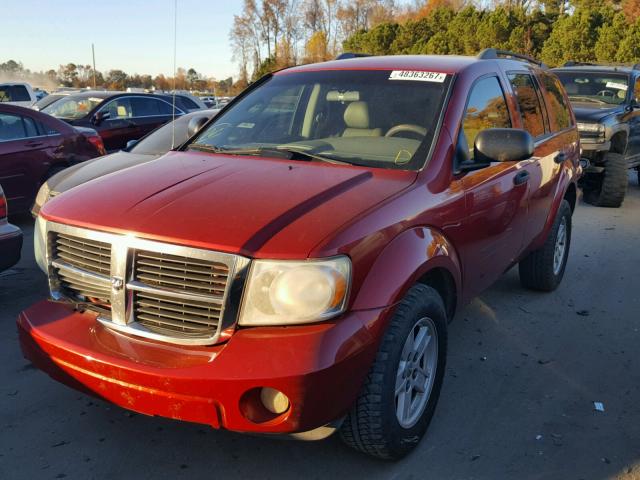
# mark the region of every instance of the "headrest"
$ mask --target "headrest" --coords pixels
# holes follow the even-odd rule
[[[369,118],[368,103],[361,101],[357,101],[349,104],[345,110],[344,115],[344,120],[347,127],[350,128],[369,129]]]

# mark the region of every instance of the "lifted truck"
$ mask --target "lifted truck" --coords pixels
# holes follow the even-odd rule
[[[245,432],[319,438],[338,429],[345,443],[375,457],[398,459],[418,445],[434,413],[445,371],[448,324],[457,309],[518,263],[523,286],[544,291],[554,290],[563,279],[571,238],[571,222],[580,170],[579,138],[570,106],[558,78],[535,62],[491,49],[476,57],[416,56],[354,58],[290,68],[264,77],[243,93],[183,146],[155,161],[99,178],[63,193],[45,204],[38,217],[35,237],[36,259],[49,278],[52,300],[43,300],[22,312],[17,323],[24,355],[57,380],[131,410]]]
[[[583,155],[591,163],[580,182],[583,192],[585,201],[597,206],[618,208],[622,205],[628,186],[628,169],[636,169],[640,182],[640,65],[628,66],[606,66],[582,63],[568,62],[563,67],[553,70],[562,82],[572,104],[577,121]]]

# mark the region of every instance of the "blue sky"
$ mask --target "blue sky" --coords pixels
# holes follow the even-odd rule
[[[119,68],[128,73],[171,74],[173,70],[173,0],[7,0],[3,2],[0,32],[0,63],[12,58],[33,71],[46,70],[68,63],[91,64],[91,42],[96,46],[96,68],[101,71]],[[242,0],[178,0],[177,65],[187,68],[193,67],[200,73],[222,79],[236,74],[237,68],[232,61],[228,38],[234,14],[241,13]]]

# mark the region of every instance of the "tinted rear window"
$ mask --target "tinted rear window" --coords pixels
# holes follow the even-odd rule
[[[543,72],[540,77],[542,82],[548,93],[546,97],[547,103],[547,110],[549,113],[551,131],[557,131],[562,130],[571,126],[571,117],[568,105],[563,94],[563,89],[562,85],[558,79],[551,75]]]

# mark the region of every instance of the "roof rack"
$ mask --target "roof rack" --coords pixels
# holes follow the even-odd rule
[[[631,65],[622,63],[609,63],[603,64],[591,62],[566,61],[563,65],[563,67],[582,66],[589,66],[616,67],[625,67],[630,68],[634,70],[640,70],[640,63],[636,63]]]
[[[347,59],[363,57],[368,57],[373,56],[370,54],[362,53],[344,52],[336,57],[336,60],[340,60]]]
[[[546,68],[546,65],[542,62],[531,57],[527,55],[517,53],[506,50],[497,49],[493,48],[488,48],[481,51],[477,56],[478,59],[496,59],[503,58],[521,60],[537,65],[543,68]]]

